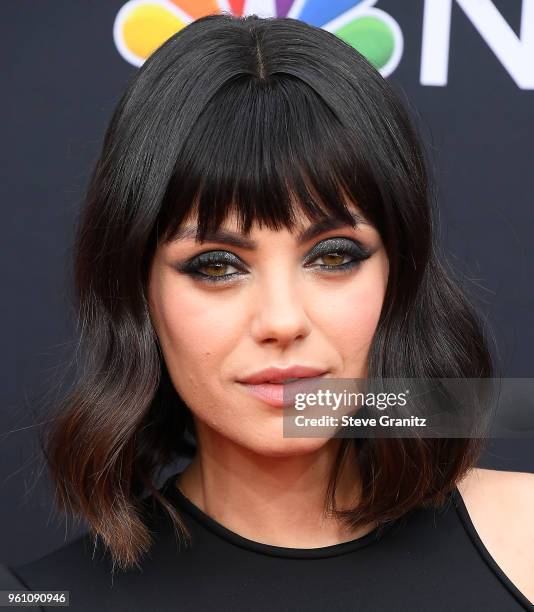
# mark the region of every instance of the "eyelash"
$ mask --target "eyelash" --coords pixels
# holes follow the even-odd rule
[[[334,254],[340,256],[351,256],[353,260],[337,265],[323,264],[319,266],[321,270],[330,273],[343,273],[358,267],[362,262],[370,257],[371,253],[358,242],[344,238],[331,238],[315,246],[312,250],[310,261],[314,261],[323,257]],[[226,251],[213,251],[203,253],[179,267],[179,271],[201,282],[214,283],[228,282],[241,274],[236,272],[219,276],[210,276],[199,271],[208,266],[213,266],[217,264],[228,265],[238,268],[240,265],[237,258],[232,254]]]

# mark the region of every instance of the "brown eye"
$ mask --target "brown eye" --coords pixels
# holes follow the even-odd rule
[[[224,282],[232,280],[243,274],[240,271],[243,267],[239,259],[231,253],[224,251],[214,251],[201,254],[190,261],[179,266],[179,270],[183,273],[189,275],[196,280],[210,282]]]
[[[228,273],[226,271],[229,266],[224,263],[218,264],[211,264],[203,266],[197,270],[202,271],[208,276],[224,276]]]
[[[306,266],[328,273],[339,273],[353,269],[360,265],[363,261],[371,256],[371,252],[358,242],[344,237],[326,239],[314,247],[308,256]]]
[[[346,262],[345,261],[346,256],[348,255],[336,253],[331,253],[322,256],[318,259],[322,259],[325,265],[332,266],[336,266]]]

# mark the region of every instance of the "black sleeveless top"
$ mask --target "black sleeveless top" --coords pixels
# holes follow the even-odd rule
[[[99,549],[94,552],[92,539],[87,535],[32,563],[7,569],[30,590],[70,590],[70,610],[77,612],[189,611],[350,611],[375,612],[384,610],[418,612],[473,611],[496,612],[534,610],[534,606],[507,577],[490,555],[476,532],[459,492],[455,489],[440,509],[416,509],[394,522],[380,526],[362,537],[348,542],[315,549],[297,549],[267,545],[244,538],[221,525],[186,498],[175,486],[177,473],[167,480],[160,490],[178,508],[192,536],[192,546],[179,550],[171,520],[162,508],[154,512],[148,524],[156,541],[138,568],[124,572],[117,569],[112,573],[112,563],[108,553]]]

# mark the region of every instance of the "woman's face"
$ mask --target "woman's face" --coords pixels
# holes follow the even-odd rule
[[[388,260],[379,233],[369,224],[362,223],[356,228],[339,224],[330,228],[320,227],[318,233],[298,236],[315,225],[304,218],[294,233],[253,227],[249,235],[238,234],[234,218],[229,218],[220,229],[232,236],[213,236],[202,244],[194,241],[194,225],[184,223],[178,240],[158,247],[152,264],[149,287],[150,312],[170,376],[177,391],[192,412],[198,428],[263,455],[280,456],[312,452],[328,442],[326,438],[283,438],[282,409],[254,396],[238,381],[268,367],[308,366],[327,371],[326,378],[357,378],[366,377],[368,352],[379,319],[388,280]]]

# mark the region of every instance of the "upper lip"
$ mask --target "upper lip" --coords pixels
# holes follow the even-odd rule
[[[307,378],[322,375],[328,371],[323,368],[319,368],[300,365],[294,365],[287,368],[270,367],[257,372],[238,381],[238,382],[250,384],[257,384],[269,382],[280,382],[289,378]]]

